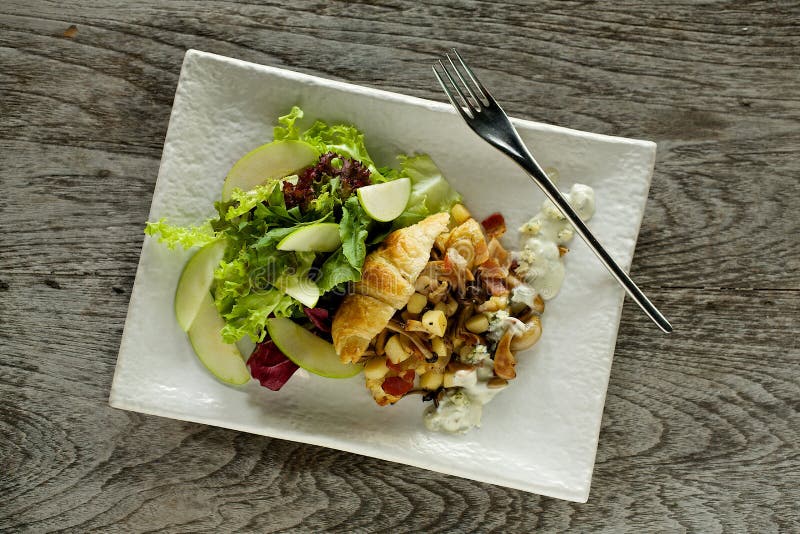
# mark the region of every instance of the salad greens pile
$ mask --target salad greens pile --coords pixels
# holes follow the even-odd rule
[[[246,192],[235,188],[229,200],[216,202],[217,217],[192,228],[173,226],[164,219],[146,224],[145,233],[154,236],[171,248],[203,246],[220,239],[227,241],[224,256],[214,273],[213,291],[216,307],[226,322],[221,334],[227,343],[233,343],[246,336],[256,343],[265,339],[265,322],[269,316],[305,318],[304,305],[281,289],[294,282],[314,283],[320,290],[322,303],[342,295],[348,283],[359,280],[366,254],[394,229],[414,224],[430,214],[448,210],[461,199],[427,155],[399,156],[400,168],[378,167],[367,152],[363,134],[353,126],[316,121],[309,129],[301,130],[297,123],[304,116],[300,108],[294,107],[287,115],[280,117],[274,131],[274,141],[299,141],[308,144],[319,154],[318,162],[297,175],[273,180]],[[357,187],[404,178],[409,178],[412,184],[410,199],[403,213],[391,223],[374,222],[362,207],[356,194]],[[338,223],[341,245],[333,252],[302,252],[278,250],[278,242],[298,228],[323,222]]]

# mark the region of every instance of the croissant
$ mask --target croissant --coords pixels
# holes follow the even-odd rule
[[[436,237],[446,231],[450,218],[449,213],[439,213],[428,217],[414,225],[394,231],[386,237],[381,246],[366,257],[360,281],[353,284],[353,294],[347,295],[334,316],[331,333],[335,350],[343,363],[357,362],[362,356],[372,339],[384,329],[395,312],[405,307],[414,291],[414,283],[428,262]]]

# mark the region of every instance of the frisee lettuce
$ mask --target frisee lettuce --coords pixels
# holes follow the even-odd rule
[[[198,226],[182,227],[169,224],[164,217],[155,222],[147,222],[144,231],[145,235],[158,236],[159,242],[164,244],[170,249],[175,249],[178,245],[185,249],[204,246],[218,239],[219,235],[212,227],[209,221]]]
[[[253,342],[262,342],[266,334],[265,324],[270,315],[281,316],[292,316],[297,307],[295,300],[276,288],[250,293],[237,300],[231,311],[223,315],[225,323],[221,333],[224,341],[228,343],[234,343],[246,335],[250,337]]]

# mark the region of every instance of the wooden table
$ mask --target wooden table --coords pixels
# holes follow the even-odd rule
[[[59,2],[6,0],[0,8],[0,396],[0,531],[301,531],[554,531],[558,530],[756,532],[800,530],[800,326],[800,157],[800,7],[792,2],[670,3],[569,2],[503,3],[456,1],[273,2],[82,2],[80,8]],[[194,48],[437,100],[444,99],[429,71],[433,57],[455,44],[471,59],[510,114],[579,129],[654,140],[660,144],[655,174],[632,270],[634,277],[674,322],[676,333],[664,337],[630,302],[626,302],[609,390],[589,503],[574,504],[316,447],[110,409],[107,398],[183,52]]]

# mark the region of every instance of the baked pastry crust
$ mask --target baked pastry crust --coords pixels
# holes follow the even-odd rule
[[[390,263],[396,266],[399,272],[413,284],[429,260],[432,247],[437,236],[446,231],[450,218],[449,212],[433,214],[414,225],[395,231],[388,235],[379,249],[374,252],[381,255]]]
[[[368,295],[390,305],[395,309],[399,309],[405,305],[414,291],[414,286],[401,274],[399,270],[382,255],[378,254],[370,254],[366,259],[362,271],[362,277],[360,281],[353,284],[353,291],[358,294]]]
[[[353,285],[353,293],[346,297],[335,314],[331,331],[335,350],[343,362],[355,362],[360,359],[370,342],[388,323],[395,311],[404,307],[414,292],[414,282],[427,264],[436,237],[446,231],[450,218],[449,213],[438,213],[424,219],[417,224],[397,230],[388,235],[380,247],[367,256],[362,273],[362,279]]]
[[[355,294],[350,294],[345,299],[334,316],[331,330],[335,348],[342,362],[357,362],[361,357],[372,339],[380,333],[386,326],[396,310],[391,306],[370,296]]]

